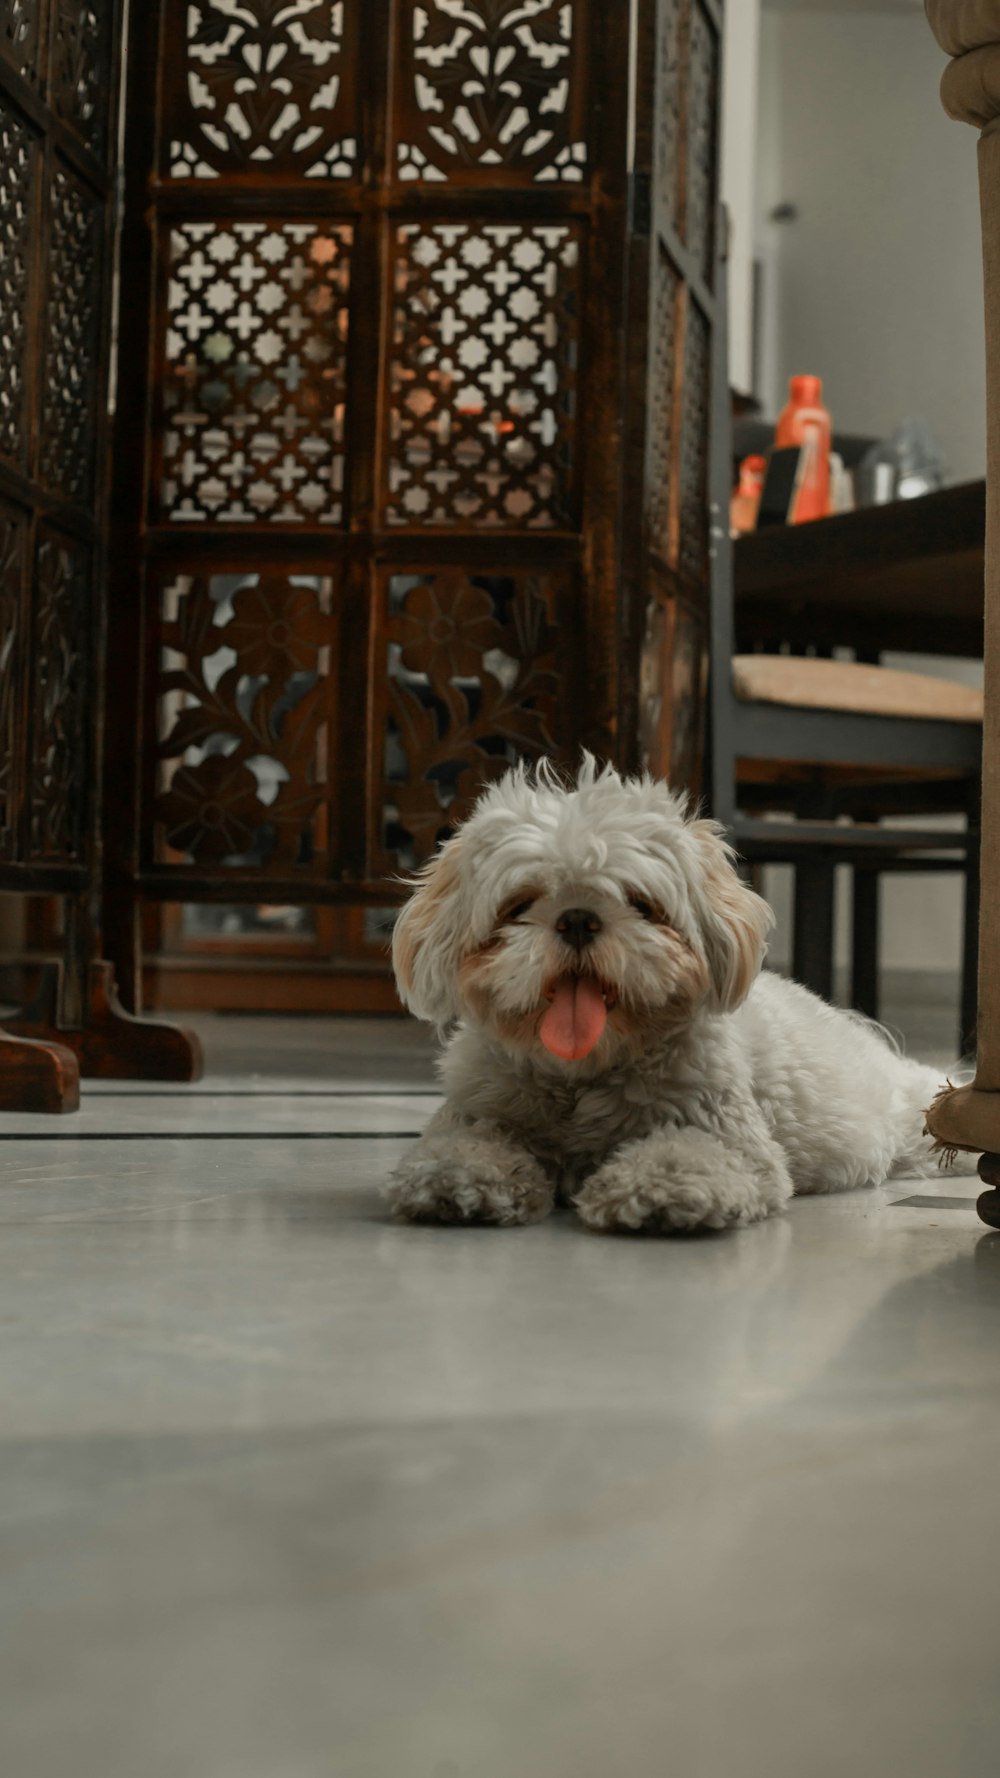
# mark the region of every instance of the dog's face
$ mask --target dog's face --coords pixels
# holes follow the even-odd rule
[[[587,760],[574,787],[566,789],[542,769],[534,778],[518,768],[485,792],[467,822],[432,860],[395,926],[393,956],[400,993],[412,1012],[441,1026],[461,1017],[483,1027],[508,1048],[533,1054],[544,1064],[589,1073],[638,1055],[650,1042],[687,1024],[698,1006],[730,1011],[744,998],[760,967],[773,915],[765,902],[739,881],[715,824],[686,818],[683,800],[650,779],[627,780]]]

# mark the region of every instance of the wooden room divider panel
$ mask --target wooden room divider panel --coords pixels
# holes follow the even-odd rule
[[[141,901],[385,902],[394,876],[425,858],[483,784],[520,756],[574,757],[583,744],[630,767],[642,759],[691,781],[697,770],[707,591],[707,443],[720,11],[712,0],[337,0],[153,0],[133,9],[126,141],[122,340],[111,605],[107,908],[124,994],[138,998]]]
[[[66,967],[46,982],[42,1003],[0,1037],[0,1106],[68,1109],[78,1097],[78,1060],[98,1038],[108,1066],[114,1060],[116,1015],[98,959],[94,910],[99,872],[97,783],[100,773],[107,466],[107,401],[112,300],[114,182],[122,15],[119,0],[5,0],[0,7],[0,889],[65,896]],[[129,1028],[133,1060],[143,1049],[143,1032]],[[12,1033],[32,1033],[48,1042],[26,1042]]]

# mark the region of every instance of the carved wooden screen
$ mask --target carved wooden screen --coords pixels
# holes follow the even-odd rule
[[[718,145],[723,11],[717,0],[663,0],[645,16],[640,81],[646,85],[637,105],[637,165],[648,169],[650,202],[639,202],[632,242],[633,328],[649,345],[644,360],[644,399],[636,413],[632,442],[633,482],[643,489],[643,523],[626,528],[625,584],[640,595],[642,636],[636,717],[642,763],[677,784],[698,787],[701,774],[708,658],[708,606],[710,377],[716,297]]]
[[[120,10],[117,0],[2,0],[0,7],[0,885],[9,890],[82,892],[94,865],[94,787],[98,766],[100,587],[103,559],[105,405],[111,294],[111,202]]]
[[[630,7],[577,0],[149,0],[134,16],[126,200],[127,358],[123,360],[118,499],[123,525],[112,631],[116,678],[138,701],[118,700],[110,884],[115,926],[128,920],[130,897],[356,901],[427,855],[481,784],[519,754],[574,754],[581,743],[634,763],[639,625],[620,597],[625,528],[641,524],[641,491],[624,485],[622,442],[635,428],[624,383],[645,376],[647,315],[628,315]],[[661,401],[663,471],[691,446],[694,400],[686,425]],[[689,515],[681,529],[692,574],[702,566]],[[139,515],[137,551],[128,548],[128,515]],[[653,85],[642,76],[638,101],[651,107]]]

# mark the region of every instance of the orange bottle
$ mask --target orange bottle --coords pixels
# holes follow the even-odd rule
[[[789,384],[789,400],[778,421],[775,436],[775,447],[798,446],[804,451],[789,521],[795,523],[826,517],[829,511],[831,418],[822,401],[822,379],[812,375],[791,376]]]
[[[766,459],[759,455],[749,455],[740,462],[739,484],[730,499],[730,529],[733,534],[745,533],[755,529],[758,510],[766,473]]]

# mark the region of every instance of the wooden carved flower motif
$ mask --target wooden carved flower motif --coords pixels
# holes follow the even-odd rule
[[[286,677],[290,671],[315,671],[320,648],[329,640],[330,621],[322,613],[316,591],[309,587],[290,587],[285,579],[261,574],[258,584],[241,587],[233,597],[233,615],[225,630],[225,640],[236,649],[241,670],[251,676],[268,675]]]
[[[487,590],[470,584],[461,571],[440,571],[432,583],[424,580],[411,590],[394,628],[402,646],[401,662],[408,671],[426,674],[432,682],[478,677],[482,672],[482,656],[503,643],[503,633],[493,614],[493,602]]]
[[[388,640],[399,648],[399,665],[427,682],[409,682],[390,664],[388,721],[398,756],[385,783],[386,844],[412,864],[428,856],[441,838],[466,815],[483,786],[506,773],[515,759],[555,753],[556,632],[549,620],[550,596],[545,583],[532,573],[487,576],[483,585],[459,571],[435,568],[429,576],[411,583],[389,617]]]
[[[169,846],[203,863],[218,863],[227,857],[248,851],[258,828],[268,815],[259,800],[257,780],[245,764],[214,754],[194,766],[183,766],[175,773],[168,791],[157,799],[157,812],[164,825]]]

